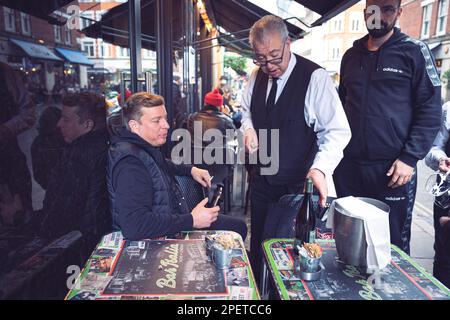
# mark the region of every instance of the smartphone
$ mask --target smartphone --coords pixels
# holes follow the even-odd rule
[[[223,187],[222,185],[218,185],[215,190],[212,198],[208,203],[207,207],[210,208],[217,206],[218,203],[221,196],[223,192]]]

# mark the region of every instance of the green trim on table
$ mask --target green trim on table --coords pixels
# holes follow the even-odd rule
[[[275,272],[277,270],[275,261],[271,253],[271,245],[278,242],[290,243],[294,242],[292,238],[277,238],[273,239],[270,239],[263,242],[264,253],[267,259],[272,276],[274,279],[281,295],[281,300],[290,300],[289,295],[282,279],[279,272]],[[434,284],[446,294],[450,297],[450,290],[434,277],[426,270],[420,265],[416,262],[406,253],[395,245],[391,244],[391,249],[398,253],[398,254],[420,272],[420,273]],[[319,240],[316,242],[325,242],[323,243],[336,242],[333,240]]]
[[[254,289],[253,290],[253,296],[252,294],[253,300],[261,300],[260,294],[258,289],[256,285],[255,279],[252,268],[251,267],[250,261],[246,251],[244,243],[241,237],[239,237],[242,247],[243,255],[245,258],[247,264],[246,268],[248,273],[251,278],[250,288]],[[230,300],[230,297],[228,297],[228,300]]]
[[[271,245],[276,242],[282,241],[287,242],[293,242],[293,239],[285,238],[279,238],[277,239],[271,239],[264,241],[263,246],[264,250],[264,254],[265,254],[269,263],[269,265],[273,272],[272,273],[275,277],[275,281],[281,292],[281,297],[279,297],[283,300],[290,300],[289,295],[279,274],[279,272],[275,272],[276,268],[276,265],[274,260],[271,254],[270,253],[270,245]]]
[[[401,257],[405,259],[420,272],[424,276],[439,288],[442,290],[450,297],[450,290],[434,277],[426,270],[423,267],[413,260],[413,258],[411,257],[406,253],[395,245],[391,244],[391,248],[397,252]]]
[[[82,291],[80,287],[81,283],[86,276],[89,273],[92,262],[94,256],[94,252],[100,248],[106,234],[101,239],[87,260],[82,269],[80,273],[75,280],[73,288],[68,290],[64,300],[69,300],[75,296]],[[252,296],[252,300],[262,300],[258,289],[256,285],[255,278],[251,266],[249,258],[246,251],[244,242],[242,238],[238,233],[231,231],[226,231],[233,234],[237,235],[240,243],[243,254],[244,259],[247,264],[246,268],[249,276],[249,284],[251,285],[248,287],[253,289]],[[119,248],[113,248],[119,250],[114,256],[114,260],[117,258],[120,252],[120,248],[124,244],[126,240],[124,239],[120,242]],[[229,295],[223,297],[223,300],[231,301],[231,286],[227,286],[229,291]],[[161,300],[165,300],[170,299],[171,295],[157,297]],[[187,234],[194,233],[202,233],[202,231],[194,231],[182,232]],[[184,297],[185,300],[193,297],[188,295]],[[183,296],[177,296],[177,298],[183,298]],[[109,273],[100,273],[103,275]],[[219,229],[214,231],[220,231]],[[97,294],[101,294],[98,291]],[[119,296],[114,298],[120,298]],[[167,240],[172,240],[170,239],[164,239]]]

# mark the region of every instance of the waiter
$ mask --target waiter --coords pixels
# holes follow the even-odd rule
[[[250,31],[249,40],[254,52],[254,62],[257,66],[250,77],[242,98],[243,118],[242,126],[246,150],[250,153],[266,154],[267,150],[275,149],[278,153],[279,165],[276,174],[265,175],[260,162],[251,181],[251,258],[257,282],[260,278],[261,250],[262,233],[270,204],[276,202],[285,194],[303,192],[305,177],[311,177],[320,194],[320,205],[324,207],[327,194],[327,177],[331,177],[335,168],[343,156],[343,150],[351,138],[349,125],[337,93],[327,72],[316,64],[291,52],[287,28],[283,20],[277,16],[269,15],[263,17],[254,24]],[[268,145],[258,145],[264,129],[273,134],[268,138]],[[279,129],[279,141],[271,141],[270,137],[275,137],[273,129]]]

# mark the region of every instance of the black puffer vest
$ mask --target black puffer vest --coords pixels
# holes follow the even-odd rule
[[[109,155],[107,170],[107,184],[113,221],[113,229],[120,230],[117,224],[117,220],[118,214],[115,203],[115,192],[112,181],[112,174],[117,163],[124,158],[131,156],[140,160],[144,165],[151,178],[154,193],[152,210],[156,213],[164,213],[171,212],[175,214],[184,214],[189,213],[188,207],[176,181],[171,173],[160,151],[148,144],[146,146],[144,141],[137,136],[133,138],[132,134],[127,133],[125,129],[121,131],[124,136],[115,136],[112,144],[109,150]]]

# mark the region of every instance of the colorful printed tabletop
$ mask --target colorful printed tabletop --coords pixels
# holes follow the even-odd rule
[[[198,299],[243,300],[256,300],[260,298],[242,239],[237,233],[224,231],[196,231],[180,233],[175,239],[167,239],[136,241],[125,241],[120,231],[105,235],[92,254],[74,285],[66,296],[66,300],[142,300]],[[205,236],[213,233],[228,233],[232,235],[238,249],[234,249],[234,255],[230,268],[222,270],[216,268],[210,257],[206,254]]]
[[[274,283],[279,297],[284,300],[412,300],[433,300],[450,299],[450,290],[429,274],[423,268],[417,264],[405,253],[395,246],[391,245],[392,255],[392,261],[387,267],[380,271],[381,281],[375,283],[375,278],[365,273],[359,268],[345,264],[338,259],[334,240],[317,240],[323,250],[322,262],[325,268],[320,280],[307,282],[296,277],[293,271],[293,239],[272,239],[264,242],[263,246],[264,250],[265,261]],[[379,289],[375,289],[375,284],[379,284]]]

